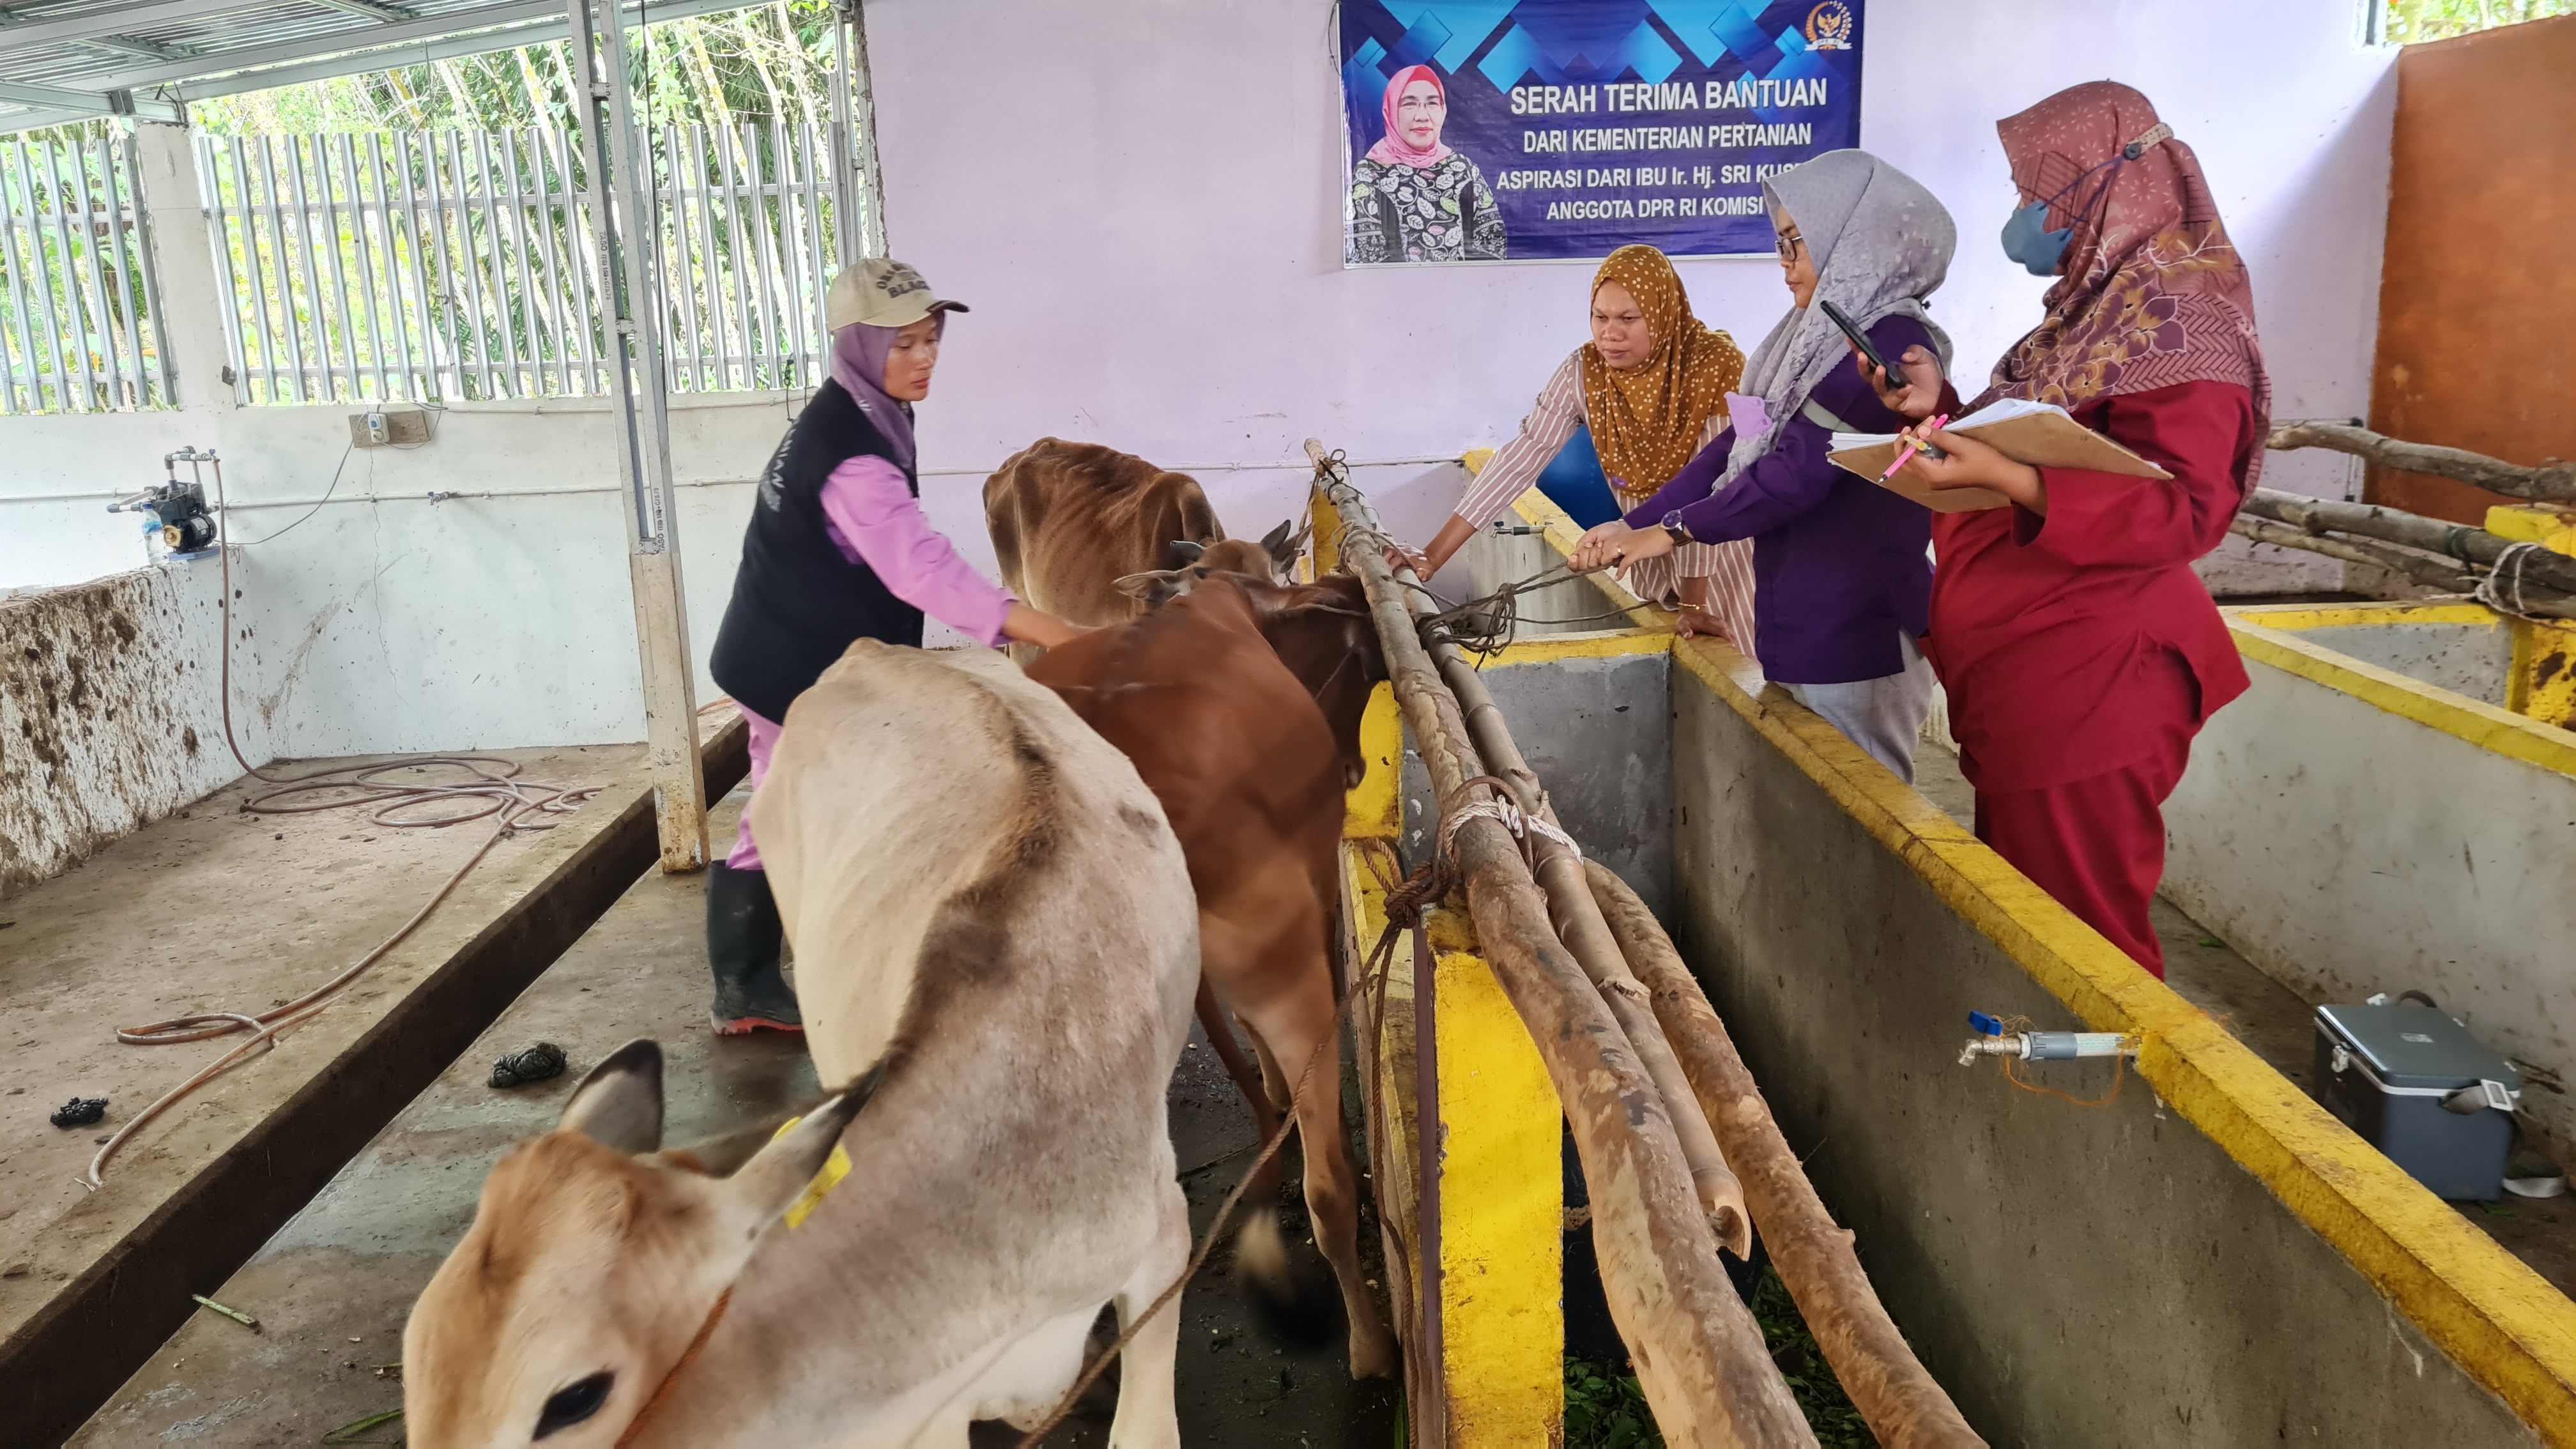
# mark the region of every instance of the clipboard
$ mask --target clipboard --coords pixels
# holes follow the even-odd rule
[[[2077,468],[2143,480],[2170,480],[2172,474],[2103,435],[2084,428],[2055,406],[2008,398],[1942,430],[1972,434],[2017,461],[2037,467]],[[1934,511],[1943,513],[1974,511],[2007,506],[2010,500],[1997,491],[1981,488],[1932,491],[1896,478],[1880,479],[1903,447],[1896,434],[1835,434],[1829,458],[1836,465]]]

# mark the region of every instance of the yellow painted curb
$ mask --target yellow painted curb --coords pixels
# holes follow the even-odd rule
[[[2360,661],[2238,615],[2226,620],[2242,656],[2354,696],[2383,710],[2442,731],[2499,754],[2576,778],[2576,736],[2497,706],[2426,685],[2390,670]]]
[[[2442,603],[2397,602],[2338,605],[2221,605],[2221,615],[2278,630],[2294,631],[2332,627],[2409,624],[2430,624],[2504,626],[2507,620],[2481,604],[2460,602]]]

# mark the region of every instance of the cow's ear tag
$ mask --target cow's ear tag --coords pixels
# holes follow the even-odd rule
[[[827,1159],[806,1188],[786,1209],[784,1219],[790,1230],[799,1227],[852,1170],[852,1163],[844,1147],[836,1143]],[[772,1140],[785,1137],[803,1120],[800,1116],[781,1123]]]

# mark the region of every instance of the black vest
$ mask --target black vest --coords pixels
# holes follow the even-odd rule
[[[923,637],[923,613],[895,596],[866,564],[850,562],[828,535],[820,495],[833,469],[855,456],[872,455],[897,463],[892,447],[838,382],[827,381],[791,426],[760,480],[732,594],[712,650],[711,671],[716,683],[741,705],[773,721],[783,721],[791,703],[860,637],[919,648]],[[919,486],[914,468],[899,464],[915,497]]]

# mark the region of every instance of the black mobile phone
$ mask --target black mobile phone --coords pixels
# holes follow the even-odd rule
[[[1827,317],[1850,341],[1860,354],[1883,372],[1892,383],[1901,387],[1905,384],[1905,376],[1898,367],[1881,355],[1864,332],[1832,302],[1828,300],[1819,303]]]

